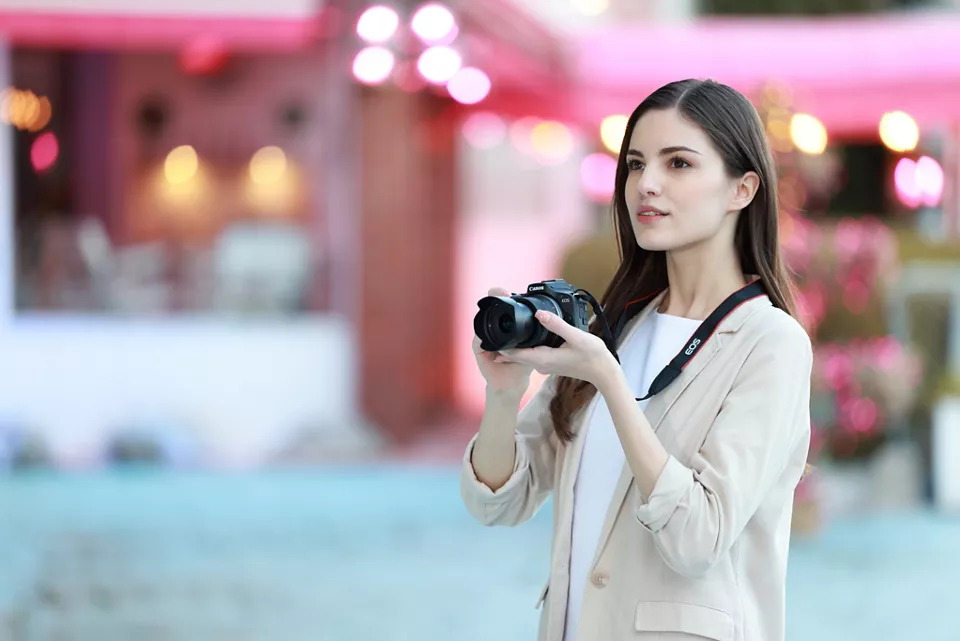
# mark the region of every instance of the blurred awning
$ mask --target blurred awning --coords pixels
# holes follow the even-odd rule
[[[328,17],[323,0],[207,0],[203,2],[192,0],[0,0],[0,37],[16,45],[73,48],[147,49],[176,48],[201,39],[235,50],[273,51],[303,48],[324,31]]]
[[[462,46],[468,54],[470,64],[484,70],[494,80],[492,95],[499,94],[508,98],[519,92],[523,101],[537,103],[554,99],[567,89],[570,70],[566,44],[538,20],[509,0],[458,0],[448,3],[455,11],[461,24]]]
[[[0,0],[0,38],[14,45],[65,48],[177,50],[187,46],[208,45],[230,51],[251,52],[294,51],[310,47],[318,38],[339,35],[350,38],[355,17],[322,0]],[[561,44],[546,27],[509,0],[445,0],[457,17],[460,32],[455,47],[463,53],[466,63],[484,70],[498,89],[519,92],[525,100],[544,100],[563,86],[569,66],[562,56]]]
[[[911,114],[922,127],[960,123],[960,15],[944,13],[813,19],[704,19],[691,24],[610,28],[586,34],[571,35],[568,43],[571,81],[569,92],[558,92],[553,101],[537,104],[522,97],[498,96],[498,105],[511,111],[561,118],[593,127],[609,114],[629,113],[643,97],[664,83],[689,77],[712,78],[732,85],[751,96],[767,82],[777,82],[793,91],[795,109],[816,115],[834,135],[874,135],[883,112],[900,108]]]

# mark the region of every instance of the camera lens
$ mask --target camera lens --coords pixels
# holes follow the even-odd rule
[[[488,296],[478,302],[480,310],[475,317],[474,326],[477,336],[481,338],[481,345],[484,350],[492,351],[514,348],[530,338],[535,328],[539,325],[533,315],[535,313],[529,307],[511,297],[495,296]]]
[[[475,334],[481,339],[481,348],[488,351],[496,351],[521,347],[531,347],[552,344],[551,337],[555,336],[547,331],[536,319],[534,315],[538,309],[560,314],[560,308],[549,296],[533,295],[512,297],[488,296],[478,302],[479,311],[474,319]]]

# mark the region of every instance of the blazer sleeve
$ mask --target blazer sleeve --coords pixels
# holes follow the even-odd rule
[[[729,551],[762,503],[780,482],[786,483],[785,500],[789,500],[804,465],[794,453],[804,437],[809,445],[810,423],[810,384],[812,364],[812,350],[809,338],[802,328],[791,321],[784,331],[772,331],[760,339],[742,367],[702,447],[687,468],[671,455],[650,496],[636,510],[635,517],[654,537],[657,546],[666,563],[677,572],[688,577],[702,577]],[[788,471],[797,478],[784,478],[791,464],[799,469]]]
[[[545,502],[553,488],[557,451],[557,443],[549,410],[549,404],[555,392],[556,382],[552,375],[544,381],[540,388],[519,413],[516,431],[516,449],[514,469],[506,483],[495,492],[477,478],[472,462],[472,454],[478,434],[470,440],[463,457],[460,484],[461,497],[468,511],[479,521],[485,525],[518,525],[530,519]]]

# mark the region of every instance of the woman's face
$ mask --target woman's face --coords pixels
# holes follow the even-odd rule
[[[748,204],[756,190],[756,174],[750,172],[744,177],[731,179],[726,171],[721,157],[704,131],[683,117],[675,109],[647,111],[637,122],[630,139],[626,159],[628,172],[625,188],[625,199],[638,245],[647,251],[677,251],[708,242],[727,227],[732,239],[736,223],[736,213]]]

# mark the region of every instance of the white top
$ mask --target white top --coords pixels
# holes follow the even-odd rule
[[[625,461],[625,456],[605,400],[600,397],[587,427],[582,455],[575,484],[570,567],[570,583],[564,641],[575,641],[579,620],[580,608],[606,513]],[[652,381],[677,354],[700,325],[701,321],[654,312],[649,314],[642,324],[618,351],[622,368],[637,398],[645,396]],[[646,406],[647,401],[640,401],[641,410]]]

